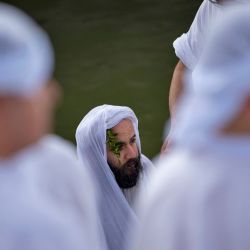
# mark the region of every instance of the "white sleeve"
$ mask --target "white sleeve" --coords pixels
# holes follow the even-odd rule
[[[216,4],[211,3],[209,0],[204,0],[199,8],[193,21],[190,27],[188,32],[183,34],[174,41],[173,46],[174,47],[176,56],[185,64],[185,66],[191,70],[193,70],[199,58],[202,51],[203,46],[207,32],[207,27],[209,22],[213,20],[217,15],[221,8]]]

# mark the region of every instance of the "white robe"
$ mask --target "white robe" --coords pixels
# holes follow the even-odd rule
[[[246,250],[250,249],[250,240],[249,236],[250,226],[250,203],[249,199],[250,181],[250,170],[249,166],[250,158],[250,138],[242,139],[230,138],[222,138],[216,141],[205,149],[196,152],[191,150],[185,149],[177,150],[163,160],[159,166],[149,185],[150,189],[149,195],[141,198],[139,209],[142,224],[135,231],[134,245],[130,250],[180,250],[212,250]]]
[[[0,249],[17,249],[19,243],[21,244],[19,249],[40,249],[45,246],[43,249],[51,249],[58,244],[57,249],[62,249],[58,246],[65,244],[65,249],[105,249],[105,243],[102,242],[103,237],[99,225],[100,222],[98,217],[93,183],[90,176],[87,171],[83,171],[77,161],[75,151],[71,144],[55,136],[46,136],[37,143],[27,147],[10,158],[0,160],[0,198],[1,202],[0,211]],[[19,230],[21,234],[27,235],[27,238],[19,236]],[[7,248],[8,244],[14,248]],[[41,234],[39,237],[39,230],[41,230]],[[41,241],[45,242],[40,246]],[[6,234],[6,238],[2,236]]]

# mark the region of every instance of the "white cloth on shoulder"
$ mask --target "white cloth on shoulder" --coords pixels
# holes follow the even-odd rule
[[[175,40],[173,44],[175,51],[176,56],[182,61],[189,70],[193,70],[199,59],[206,39],[210,22],[216,18],[221,11],[221,6],[217,4],[212,3],[208,0],[204,0],[199,8],[193,21],[190,27],[188,32],[183,34]]]
[[[82,233],[82,229],[64,218],[58,210],[48,204],[43,202],[39,196],[34,197],[30,195],[23,185],[19,186],[17,185],[14,187],[19,189],[14,191],[16,192],[5,194],[2,189],[0,192],[1,205],[0,212],[0,249],[17,250],[67,250],[71,249],[74,250],[91,249],[92,246]],[[6,188],[6,182],[4,187]]]
[[[250,170],[249,165],[250,157],[250,140],[241,140],[239,137],[238,140],[214,140],[212,145],[204,152],[191,152],[187,150],[177,150],[166,157],[157,167],[157,172],[152,176],[152,180],[149,184],[150,191],[146,198],[144,195],[139,202],[139,218],[141,222],[136,230],[132,232],[133,238],[133,246],[128,249],[134,250],[177,250],[181,249],[190,250],[208,250],[212,249],[217,250],[248,250],[250,246],[249,236],[250,224],[250,203],[248,198],[250,186],[249,180],[250,176]]]
[[[83,171],[77,161],[75,148],[68,142],[56,136],[50,135],[43,138],[36,143],[21,150],[10,158],[4,159],[0,159],[0,195],[1,204],[0,209],[0,249],[18,249],[18,243],[20,249],[97,249],[95,250],[105,249],[105,243],[97,211],[96,196],[92,179],[87,170]]]
[[[208,0],[204,0],[199,8],[193,21],[187,33],[183,34],[174,41],[173,46],[174,47],[176,56],[182,61],[189,70],[193,70],[198,62],[200,57],[210,29],[211,24],[217,25],[218,23],[216,21],[223,11],[224,7],[236,4],[238,5],[250,3],[248,0],[229,0],[223,1],[223,7],[219,4],[213,3]]]
[[[98,187],[99,199],[99,211],[101,215],[102,224],[107,241],[110,250],[124,249],[125,247],[128,229],[131,223],[136,223],[137,219],[135,214],[131,206],[133,204],[135,196],[139,187],[144,187],[147,183],[147,177],[148,173],[152,167],[151,161],[141,154],[141,159],[143,170],[141,174],[139,183],[134,187],[123,192],[118,185],[112,172],[107,162],[106,141],[106,130],[113,127],[126,118],[132,121],[135,132],[138,149],[141,152],[141,147],[138,128],[138,121],[133,111],[127,107],[108,105],[102,105],[93,109],[83,118],[76,131],[76,136],[78,156],[85,166],[89,166],[95,179],[95,183]]]

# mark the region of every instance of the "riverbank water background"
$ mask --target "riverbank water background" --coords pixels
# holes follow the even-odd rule
[[[16,5],[34,17],[40,25],[44,27],[51,37],[56,53],[56,67],[55,76],[62,86],[64,93],[64,98],[56,114],[56,133],[74,142],[75,129],[82,118],[91,108],[103,104],[126,105],[133,109],[139,120],[139,126],[143,153],[151,157],[155,156],[159,151],[162,143],[162,136],[164,124],[169,115],[168,108],[168,91],[172,75],[177,59],[173,50],[172,43],[178,36],[187,31],[199,6],[202,1],[176,0],[61,0],[48,1],[15,0],[6,2]]]

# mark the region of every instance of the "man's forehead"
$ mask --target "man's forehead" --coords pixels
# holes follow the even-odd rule
[[[118,136],[121,135],[131,135],[133,136],[135,132],[134,129],[132,121],[129,119],[123,119],[122,121],[117,124],[117,125],[112,128],[112,130],[113,132],[118,134]]]

